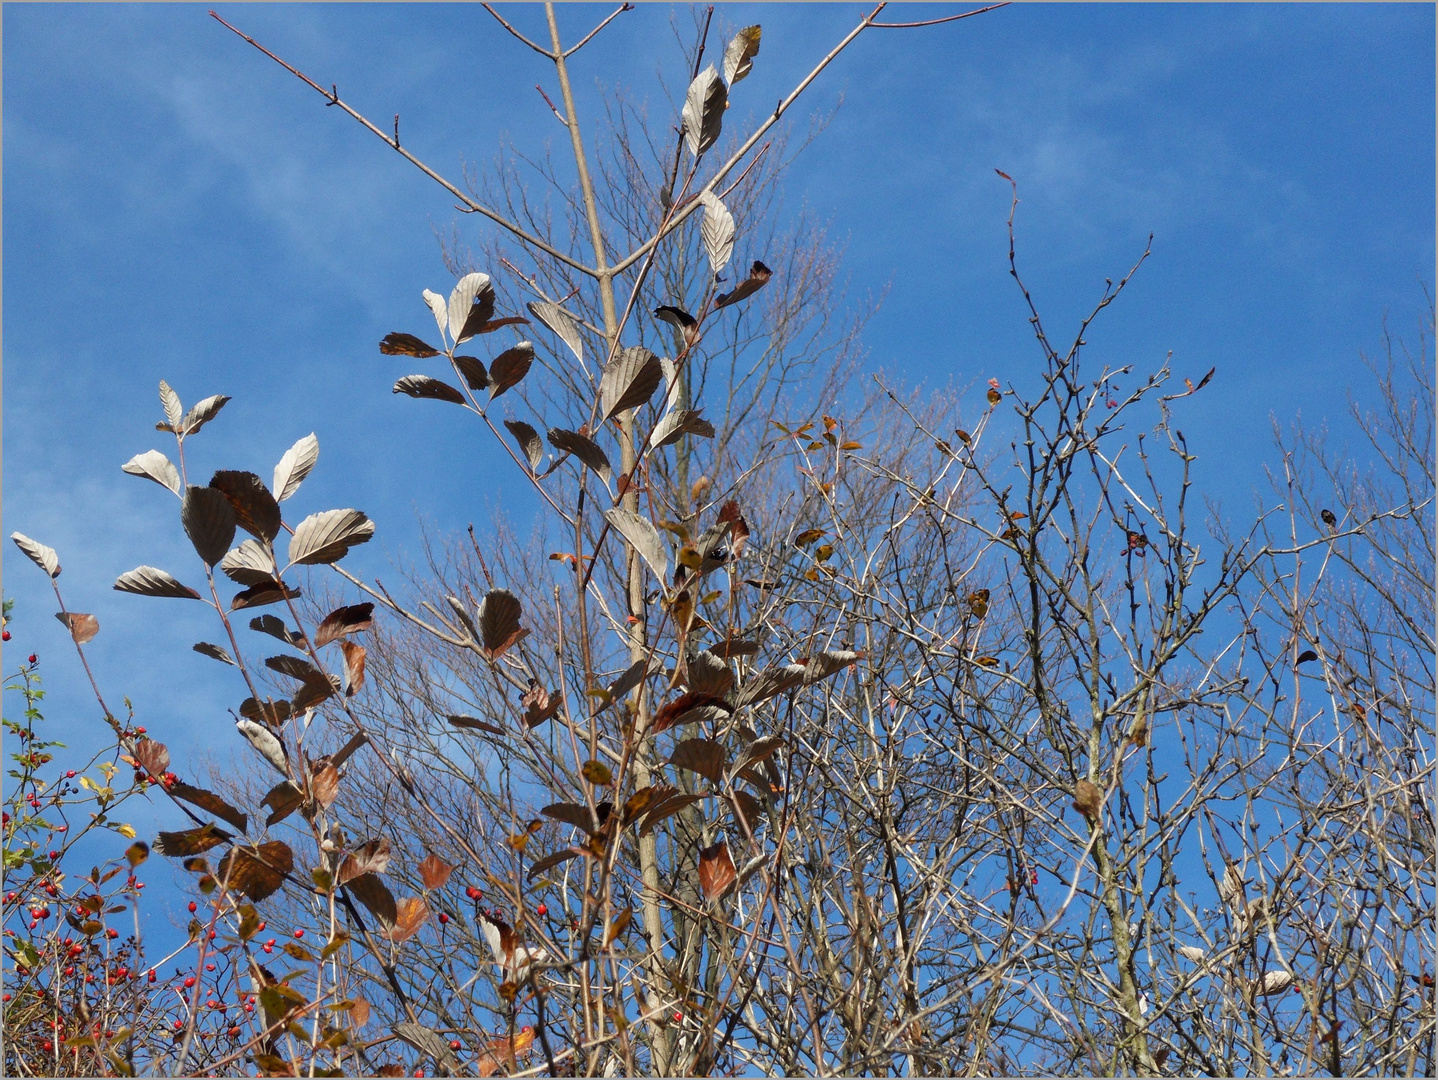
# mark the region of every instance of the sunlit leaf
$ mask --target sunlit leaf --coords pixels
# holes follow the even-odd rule
[[[606,421],[625,411],[646,404],[663,380],[663,368],[658,357],[647,349],[637,346],[623,349],[605,368],[601,378],[600,388],[602,419]]]
[[[607,786],[613,783],[612,771],[604,763],[592,759],[585,762],[581,768],[581,774],[586,781],[597,786]]]
[[[688,149],[696,157],[711,147],[720,135],[724,111],[727,106],[727,88],[712,64],[711,65],[694,78],[687,91],[685,103],[681,115],[681,123]]]
[[[396,915],[394,924],[385,935],[396,944],[400,944],[414,936],[429,917],[430,913],[428,905],[423,897],[410,897],[399,901],[396,906]]]
[[[58,556],[54,549],[15,531],[10,537],[16,546],[52,578],[58,577],[61,572]]]
[[[345,664],[345,696],[352,697],[362,688],[365,678],[366,649],[360,644],[344,639],[341,643]]]
[[[467,336],[463,332],[473,313],[472,309],[478,300],[481,308],[478,321],[482,323],[494,310],[494,290],[488,274],[472,272],[461,278],[452,291],[447,304],[448,328],[451,339],[456,345]]]
[[[192,599],[202,599],[198,592],[181,583],[165,571],[149,566],[141,566],[120,576],[113,586],[115,590],[147,596]]]
[[[178,434],[181,430],[181,423],[184,412],[181,400],[178,395],[164,379],[159,381],[159,396],[169,429]]]
[[[430,852],[419,864],[418,871],[424,888],[428,890],[442,889],[451,877],[454,866],[445,862]]]
[[[451,725],[462,729],[479,730],[488,733],[502,736],[506,733],[503,728],[476,718],[464,715],[450,715],[446,718]]]
[[[562,340],[574,354],[579,361],[583,361],[583,345],[578,321],[568,312],[557,304],[539,301],[527,303],[527,308],[538,321]]]
[[[283,501],[292,496],[317,462],[319,445],[316,435],[312,433],[297,441],[284,455],[275,467],[271,491],[277,501]]]
[[[153,449],[134,456],[122,466],[122,470],[130,474],[151,479],[172,491],[178,496],[181,492],[181,482],[178,470],[174,464],[160,451]]]
[[[374,535],[374,524],[362,512],[352,509],[337,509],[310,515],[296,527],[290,541],[288,556],[290,564],[318,564],[333,563],[343,557],[351,547],[368,541]]]
[[[649,733],[657,734],[675,726],[693,723],[708,722],[730,714],[733,709],[723,698],[714,695],[700,694],[690,691],[663,706],[654,714]]]
[[[273,582],[276,572],[273,559],[263,545],[255,539],[246,539],[227,553],[218,565],[224,574],[237,583],[248,587]]]
[[[213,395],[200,401],[187,412],[180,425],[182,434],[189,435],[196,433],[207,423],[215,417],[230,398],[224,395]]]
[[[543,458],[543,444],[537,431],[527,423],[515,420],[505,420],[504,424],[519,445],[529,463],[531,471],[537,472]]]
[[[712,269],[716,275],[722,272],[732,256],[736,230],[735,219],[719,198],[710,191],[700,193],[700,200],[704,207],[700,228],[702,241]]]
[[[201,654],[230,665],[235,665],[235,661],[225,649],[220,646],[206,642],[200,642],[192,646],[193,650]]]
[[[648,518],[620,508],[611,508],[604,514],[610,524],[644,559],[659,582],[668,582],[669,568],[667,551],[657,530]]]
[[[714,438],[715,430],[712,423],[702,417],[700,409],[671,409],[656,426],[650,437],[649,443],[652,448],[658,448],[673,444],[685,435],[693,435],[707,438]]]
[[[518,598],[508,590],[496,589],[486,593],[479,606],[478,619],[482,643],[492,660],[496,659],[526,634],[521,628],[522,606]]]
[[[743,28],[735,34],[726,48],[723,65],[725,82],[732,88],[733,84],[743,79],[752,69],[752,60],[760,52],[761,29],[760,25],[751,25]]]

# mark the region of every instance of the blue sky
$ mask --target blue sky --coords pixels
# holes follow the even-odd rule
[[[1384,313],[1399,334],[1415,331],[1434,269],[1434,8],[1430,5],[1027,6],[926,30],[869,32],[824,74],[792,117],[843,106],[789,175],[784,213],[817,212],[842,245],[852,294],[888,292],[865,337],[871,363],[908,382],[981,388],[986,378],[1020,379],[1039,364],[1020,296],[1007,275],[1007,172],[1020,183],[1020,265],[1056,339],[1066,339],[1109,277],[1120,277],[1155,233],[1153,258],[1088,339],[1103,363],[1155,365],[1172,349],[1178,374],[1219,373],[1183,421],[1207,490],[1241,513],[1272,455],[1271,421],[1329,421],[1341,445],[1347,392],[1364,393],[1360,351],[1377,352]],[[226,711],[243,695],[234,675],[188,648],[217,634],[201,607],[111,592],[117,574],[146,562],[198,580],[170,495],[118,466],[160,440],[156,380],[168,379],[188,403],[215,392],[235,398],[193,445],[201,473],[224,466],[268,473],[288,445],[315,430],[323,452],[296,511],[358,505],[378,522],[377,540],[346,562],[356,572],[390,577],[419,551],[418,513],[443,532],[484,523],[519,490],[512,469],[457,411],[391,395],[399,369],[374,346],[387,330],[425,331],[419,289],[449,290],[434,231],[456,226],[472,243],[484,223],[454,213],[450,196],[195,6],[6,5],[4,15],[4,532],[22,531],[60,549],[68,605],[98,615],[103,629],[88,651],[108,697],[133,699],[141,723],[187,756],[233,751]],[[402,142],[439,171],[458,179],[463,162],[488,163],[506,136],[524,151],[563,150],[562,133],[532,84],[555,92],[553,73],[472,5],[221,5],[219,13],[384,124],[400,112]],[[859,6],[721,7],[727,25],[764,24],[763,48],[750,78],[737,87],[728,125],[764,112],[859,19]],[[93,730],[95,711],[42,576],[6,544],[4,592],[19,604],[7,667],[32,650],[41,654],[54,726],[77,743]],[[623,84],[663,109],[655,70],[684,81],[665,5],[624,14],[574,62],[581,115],[599,117],[597,81]],[[608,8],[564,7],[559,21],[568,41],[589,29]],[[540,9],[514,6],[506,12],[533,36],[544,33]],[[938,10],[898,4],[892,18],[931,17]]]

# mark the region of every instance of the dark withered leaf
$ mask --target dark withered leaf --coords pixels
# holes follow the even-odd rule
[[[315,630],[315,647],[319,648],[345,635],[370,629],[373,623],[374,604],[369,602],[344,606],[330,612]]]
[[[221,492],[230,503],[237,525],[262,541],[271,542],[279,532],[281,525],[281,513],[278,503],[258,475],[248,472],[222,469],[213,475],[209,486]]]
[[[236,518],[228,498],[218,489],[189,485],[182,498],[181,522],[197,553],[207,565],[216,565],[224,558],[230,547],[236,528]]]
[[[440,400],[457,404],[464,404],[466,399],[460,391],[441,380],[422,375],[409,375],[400,379],[394,384],[393,392],[397,394],[403,393],[414,398]]]
[[[427,358],[439,355],[439,351],[430,346],[414,335],[398,332],[391,332],[381,342],[379,348],[381,353],[387,355],[402,355],[420,358]]]

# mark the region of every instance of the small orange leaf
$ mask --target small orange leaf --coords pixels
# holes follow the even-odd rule
[[[427,890],[442,889],[447,882],[454,868],[430,852],[420,863],[418,869],[423,886]]]
[[[721,841],[711,847],[702,849],[699,853],[698,873],[701,889],[706,899],[712,902],[729,889],[737,879],[737,872],[726,842]]]

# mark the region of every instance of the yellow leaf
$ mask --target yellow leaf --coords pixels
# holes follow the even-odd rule
[[[833,545],[826,543],[815,549],[814,555],[817,561],[822,562],[826,561],[833,556],[834,549]]]
[[[855,441],[846,441],[839,445],[839,450],[849,451],[862,449],[862,443]]]
[[[129,824],[120,824],[114,828],[119,834],[128,839],[135,839],[137,834],[135,829]]]

